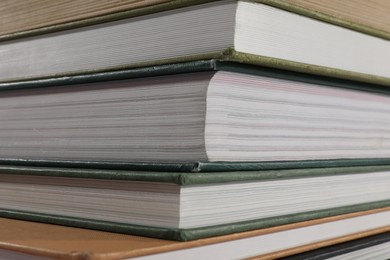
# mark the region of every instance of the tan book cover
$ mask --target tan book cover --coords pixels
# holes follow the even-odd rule
[[[374,30],[382,31],[388,34],[390,31],[390,18],[389,14],[390,8],[390,1],[384,0],[374,0],[370,1],[360,0],[320,0],[287,0],[290,4],[295,5],[313,12],[320,13],[348,22],[351,24],[361,25],[372,28]]]
[[[389,211],[390,207],[379,209],[343,215],[269,228],[258,230],[211,238],[202,239],[189,242],[179,242],[149,238],[104,232],[68,227],[9,219],[4,218],[0,218],[0,253],[5,250],[9,252],[15,252],[35,256],[59,259],[124,259],[149,255],[215,244],[285,231],[327,223],[352,218]],[[322,241],[261,256],[256,257],[256,259],[273,259],[276,257],[286,256],[330,245],[385,232],[390,230],[390,226],[379,228]]]
[[[207,1],[185,0],[85,0],[80,1],[72,0],[68,1],[64,0],[31,0],[27,1],[19,0],[3,0],[0,6],[0,35],[7,35],[56,25],[76,22],[101,16],[106,16],[112,14],[119,14],[127,11],[156,5],[167,4],[171,7],[205,2]],[[259,0],[257,1],[287,9],[293,12],[301,13],[316,18],[382,37],[389,38],[390,32],[390,16],[388,15],[390,8],[390,2],[385,0],[373,0],[369,1],[361,0],[353,0],[349,1],[337,0],[289,0],[285,1],[271,0]]]
[[[374,0],[370,1],[360,0],[352,0],[348,1],[340,0],[288,0],[284,1],[274,0],[256,0],[259,2],[270,5],[296,13],[307,16],[330,23],[386,39],[390,39],[390,17],[388,14],[390,10],[390,2],[385,0]]]
[[[170,1],[168,0],[80,0],[27,0],[3,0],[0,6],[0,33],[1,35],[30,30],[38,28],[90,18],[114,13],[127,10],[154,5]]]

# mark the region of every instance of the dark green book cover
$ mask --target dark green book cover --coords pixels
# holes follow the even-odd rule
[[[344,89],[350,89],[367,92],[376,93],[387,96],[390,92],[389,88],[378,85],[326,77],[314,76],[307,74],[230,62],[223,62],[216,60],[200,60],[202,61],[189,62],[132,69],[108,72],[27,81],[4,83],[0,83],[0,91],[18,94],[18,90],[29,89],[34,89],[38,90],[60,86],[69,87],[79,84],[92,84],[100,82],[113,82],[130,79],[175,75],[187,73],[196,73],[222,71],[243,73],[249,75],[255,75],[298,82],[316,84],[333,88]],[[382,158],[347,158],[297,161],[290,160],[278,161],[257,161],[237,162],[233,161],[227,162],[194,161],[176,162],[173,158],[172,162],[157,162],[145,159],[145,161],[120,161],[94,160],[58,160],[14,158],[0,158],[0,164],[26,166],[30,165],[37,166],[62,167],[100,169],[111,169],[153,171],[194,172],[245,171],[268,170],[308,168],[387,165],[390,163],[390,158]]]
[[[81,181],[85,179],[91,180],[110,181],[115,180],[128,182],[160,183],[174,184],[183,187],[194,187],[203,185],[241,183],[246,183],[292,180],[313,180],[324,177],[345,177],[350,176],[357,179],[361,175],[381,173],[389,171],[390,166],[376,166],[350,167],[286,170],[258,171],[225,172],[203,173],[157,172],[139,171],[107,170],[80,169],[37,167],[5,166],[0,166],[0,178],[10,176],[19,182],[23,182],[23,178],[32,178],[48,177],[52,180],[59,178],[69,178]],[[50,214],[37,210],[10,209],[5,206],[0,206],[0,216],[49,223],[93,229],[130,234],[183,241],[228,234],[304,221],[379,208],[390,206],[390,199],[323,209],[249,220],[196,228],[168,228],[152,226],[146,226],[126,223],[97,220],[91,215],[89,219],[55,214]],[[31,185],[32,190],[37,186]]]

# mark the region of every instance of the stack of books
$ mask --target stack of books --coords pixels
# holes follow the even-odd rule
[[[84,0],[77,9],[69,3],[47,4],[45,13],[41,1],[29,1],[23,9],[11,1],[2,12],[13,10],[14,15],[6,16],[0,48],[0,213],[3,229],[0,233],[0,255],[6,258],[111,259],[139,258],[162,259],[237,259],[253,257],[268,259],[287,257],[292,259],[356,257],[360,254],[387,258],[390,225],[390,26],[365,11],[364,1],[357,1],[352,13],[344,11],[353,3],[333,3],[329,1],[126,1]],[[378,0],[378,6],[371,6],[370,12],[379,12],[389,4]],[[12,21],[25,17],[19,25]],[[34,12],[43,16],[26,16]],[[52,14],[61,9],[57,17]]]

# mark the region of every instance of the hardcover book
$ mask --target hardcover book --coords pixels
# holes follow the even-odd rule
[[[42,33],[61,29],[105,22],[131,16],[140,12],[154,12],[206,2],[212,2],[205,0],[200,1],[198,0],[144,0],[140,1],[128,0],[56,0],[55,4],[49,0],[33,0],[25,1],[3,0],[0,9],[1,17],[0,34],[2,38],[7,38],[37,33]],[[258,0],[258,2],[274,6],[314,18],[343,26],[363,32],[385,38],[389,38],[390,30],[390,21],[387,14],[390,6],[387,0],[371,0],[369,5],[363,0],[344,1],[336,0],[290,0],[286,1],[264,0]]]
[[[351,260],[358,259],[362,260],[379,259],[390,259],[390,232],[386,232],[375,235],[366,237],[359,237],[353,240],[321,248],[282,258],[280,259],[287,260],[323,260],[327,259],[336,260]]]
[[[255,64],[335,77],[345,78],[390,85],[390,74],[388,70],[390,57],[390,44],[387,40],[307,17],[268,5],[251,1],[240,1],[226,0],[194,5],[148,14],[141,10],[138,16],[120,20],[27,37],[4,40],[0,46],[0,81],[4,82],[24,79],[52,77],[58,75],[70,75],[160,64],[213,58]],[[171,8],[176,7],[174,3],[169,2]]]
[[[325,168],[298,170],[260,171],[201,173],[189,173],[72,169],[40,167],[0,166],[0,216],[8,217],[124,233],[183,241],[228,234],[310,220],[390,206],[390,166]]]
[[[360,165],[387,163],[390,155],[389,137],[390,101],[388,88],[375,85],[321,77],[229,63],[223,63],[212,60],[100,74],[1,84],[0,109],[0,157],[3,163],[16,163],[20,161],[80,161],[87,165],[93,162],[104,162],[123,163],[134,162],[175,163],[208,162],[232,164],[232,162],[296,162],[306,162],[315,167],[331,166],[330,162],[353,165],[361,160]],[[304,166],[295,163],[294,167]],[[317,166],[316,161],[323,162]],[[255,168],[263,166],[254,164]]]

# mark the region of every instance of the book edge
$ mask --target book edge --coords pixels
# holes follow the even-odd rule
[[[140,73],[144,70],[143,74],[137,77],[143,77],[147,76],[146,70],[157,70],[164,67],[167,74],[173,74],[176,72],[169,72],[169,67],[179,66],[180,64],[191,63],[207,63],[214,64],[209,70],[228,70],[229,66],[216,65],[216,62],[223,63],[225,62],[236,63],[240,66],[251,65],[264,70],[269,69],[277,69],[283,72],[291,78],[292,73],[298,73],[304,75],[308,75],[312,82],[321,82],[326,78],[330,81],[336,78],[336,83],[345,86],[347,82],[355,82],[357,85],[366,84],[373,85],[373,92],[378,87],[385,86],[390,88],[390,77],[384,77],[321,66],[286,60],[276,58],[238,52],[232,48],[228,48],[219,52],[185,56],[167,59],[129,64],[121,66],[107,67],[103,69],[80,71],[76,73],[67,73],[48,75],[36,78],[21,78],[8,81],[0,81],[0,90],[8,90],[14,88],[25,88],[29,84],[36,87],[40,85],[46,86],[54,83],[53,82],[62,80],[63,84],[67,84],[86,83],[101,80],[106,80],[125,79],[126,75],[130,75],[132,69]],[[322,79],[315,80],[313,76],[320,76]],[[160,69],[160,74],[153,75],[163,75],[163,69]],[[273,74],[269,71],[262,74]],[[137,76],[127,76],[127,78],[133,78]],[[181,73],[185,71],[179,71],[176,73]],[[365,89],[370,89],[370,87],[362,88]],[[251,71],[249,69],[242,71]],[[192,72],[198,71],[194,69]],[[343,80],[347,81],[342,83]]]
[[[336,238],[317,242],[305,245],[284,250],[259,256],[252,258],[246,260],[252,260],[261,258],[263,260],[267,260],[283,258],[313,250],[324,248],[324,247],[336,245],[342,243],[349,242],[356,239],[360,239],[384,233],[390,231],[390,226],[386,226],[384,227],[378,228],[371,230],[357,233]],[[312,258],[304,258],[309,259],[315,260]],[[321,257],[317,260],[322,259]]]
[[[111,222],[89,219],[61,216],[17,210],[0,209],[0,217],[25,220],[74,227],[133,235],[143,236],[161,239],[180,241],[190,241],[228,235],[232,234],[252,231],[287,225],[331,217],[342,216],[348,214],[360,213],[364,211],[380,210],[390,206],[390,200],[380,201],[346,206],[322,210],[298,213],[280,216],[220,225],[197,228],[184,229],[176,228],[163,228]]]
[[[18,253],[32,256],[49,258],[65,260],[90,260],[95,259],[94,254],[90,252],[74,251],[70,252],[66,252],[54,250],[45,249],[36,247],[21,246],[21,245],[7,243],[7,244],[0,242],[0,250],[5,250]]]
[[[154,76],[159,76],[187,72],[195,72],[207,70],[214,70],[215,59],[219,59],[223,56],[223,52],[215,52],[213,53],[209,53],[193,55],[144,62],[132,63],[120,66],[107,67],[102,69],[86,70],[77,71],[76,73],[68,73],[52,74],[34,78],[21,78],[3,81],[0,80],[0,90],[7,90],[15,88],[28,88],[31,83],[34,87],[38,87],[41,85],[48,86],[57,81],[64,85],[72,84],[85,83],[122,79],[127,79],[139,77]],[[186,70],[176,68],[177,71],[174,70],[170,72],[172,68],[178,67],[180,68],[181,64],[193,64],[195,69],[191,70],[189,66]],[[141,73],[141,76],[131,75],[134,73]],[[199,69],[204,65],[203,70]]]
[[[182,60],[180,58],[169,63],[154,64],[153,62],[144,66],[138,66],[116,70],[108,70],[84,72],[80,71],[78,74],[60,75],[53,75],[49,77],[27,79],[23,79],[15,81],[0,82],[0,91],[33,88],[79,84],[87,84],[96,82],[122,80],[147,77],[164,76],[185,73],[190,73],[210,71],[225,71],[281,79],[340,88],[357,90],[390,95],[390,90],[388,87],[371,83],[357,81],[349,79],[335,78],[328,75],[309,74],[306,70],[299,71],[280,68],[279,65],[271,66],[274,59],[249,54],[249,56],[257,56],[248,60],[240,54],[229,48],[224,53],[209,54],[216,58],[208,57],[202,60],[200,56],[194,57],[190,56]],[[267,65],[270,59],[271,65]],[[264,60],[264,64],[256,64],[263,62]]]
[[[40,27],[28,30],[15,32],[6,34],[0,35],[0,42],[5,41],[41,35],[56,32],[73,29],[109,22],[131,18],[175,9],[217,1],[215,0],[168,0],[157,4],[151,5],[148,3],[135,8],[117,12],[97,16],[79,20],[56,24],[48,26]]]
[[[350,159],[320,160],[292,161],[275,161],[253,162],[169,162],[165,163],[151,162],[123,162],[101,161],[83,161],[61,160],[41,160],[19,159],[12,159],[0,158],[0,165],[6,169],[8,167],[21,167],[21,169],[31,167],[59,168],[68,169],[101,170],[121,171],[158,172],[187,173],[199,173],[238,172],[240,171],[249,173],[255,171],[265,171],[288,170],[297,169],[297,170],[321,168],[359,167],[390,166],[390,158],[372,158]]]
[[[308,74],[348,80],[380,85],[390,86],[390,78],[368,74],[350,71],[328,67],[298,62],[276,58],[264,56],[245,53],[239,52],[231,48],[225,51],[222,60],[242,63],[273,68],[291,71]]]
[[[304,178],[312,178],[330,176],[339,176],[365,174],[372,174],[385,171],[390,172],[390,165],[380,166],[335,167],[331,168],[317,168],[295,169],[273,170],[245,171],[219,172],[163,172],[141,171],[93,169],[62,168],[54,167],[48,167],[0,165],[0,175],[25,176],[44,176],[54,178],[69,178],[92,179],[116,180],[149,182],[170,183],[182,186],[217,184],[236,182],[261,181]]]
[[[301,248],[296,248],[289,250],[292,252],[280,252],[282,257],[285,254],[289,260],[301,260],[305,259],[318,260],[323,260],[332,257],[347,254],[355,251],[390,242],[390,226],[376,229],[364,233],[369,235],[364,237],[363,234],[356,235],[353,240],[345,240],[341,238],[332,241],[319,243],[320,245],[313,244],[311,245],[307,245],[305,249]]]

